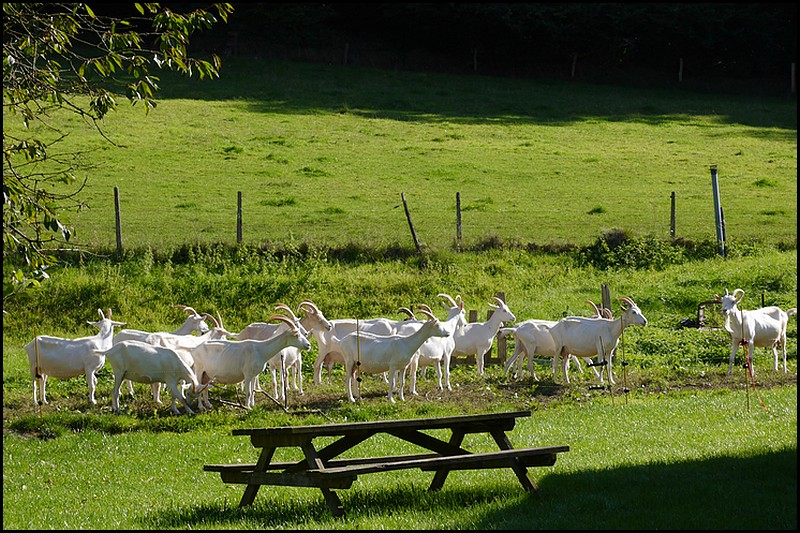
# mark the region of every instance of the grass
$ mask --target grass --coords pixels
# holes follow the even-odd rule
[[[726,288],[747,287],[742,308],[758,306],[762,289],[770,303],[795,307],[796,253],[764,250],[746,256],[684,262],[661,269],[600,270],[576,265],[573,255],[528,254],[517,249],[441,254],[421,267],[417,260],[337,261],[312,254],[279,258],[242,249],[209,248],[180,263],[145,255],[114,261],[95,260],[66,268],[39,290],[27,293],[7,307],[3,340],[4,484],[4,528],[250,529],[254,528],[321,529],[684,528],[715,529],[760,526],[784,530],[796,521],[796,319],[789,322],[789,373],[775,372],[764,349],[755,353],[756,389],[746,389],[740,356],[734,374],[726,375],[729,347],[717,312],[708,309],[709,329],[680,329],[680,317],[695,317],[697,303]],[[488,297],[502,287],[518,319],[587,312],[583,299],[599,300],[599,284],[609,283],[613,296],[631,294],[649,318],[649,327],[626,329],[624,348],[615,362],[617,386],[599,391],[591,374],[573,372],[570,386],[551,380],[546,360],[535,367],[542,381],[513,380],[493,364],[481,378],[470,365],[453,367],[454,392],[438,392],[430,375],[417,381],[420,395],[392,405],[387,401],[385,383],[366,377],[361,403],[345,402],[340,368],[323,386],[311,383],[312,354],[304,358],[305,395],[290,394],[289,414],[260,394],[253,412],[236,408],[240,396],[233,387],[214,389],[215,409],[209,414],[176,417],[150,400],[145,385],[137,385],[137,399],[122,398],[122,415],[110,414],[111,371],[107,364],[98,377],[98,406],[88,406],[85,379],[48,380],[49,404],[40,410],[32,404],[27,362],[22,347],[36,331],[73,337],[88,334],[88,308],[112,306],[116,318],[145,329],[169,329],[183,318],[171,305],[180,301],[203,311],[221,309],[226,325],[233,331],[271,311],[272,303],[312,297],[329,317],[392,314],[400,304],[427,303],[438,310],[436,292],[462,293],[469,309],[485,310]],[[309,489],[263,490],[250,510],[237,509],[242,487],[224,485],[216,474],[202,473],[202,464],[256,460],[250,444],[229,436],[232,428],[445,415],[527,409],[535,415],[512,432],[515,445],[568,444],[572,448],[553,467],[533,470],[544,494],[539,500],[524,493],[513,476],[490,471],[452,476],[441,493],[427,494],[427,474],[412,472],[364,476],[341,496],[350,515],[342,521],[330,517],[320,495]],[[377,442],[377,453],[397,453],[393,443]],[[744,513],[737,495],[746,493],[749,505]]]
[[[90,427],[57,438],[40,440],[13,433],[4,436],[4,529],[84,529],[106,527],[125,529],[383,529],[724,529],[733,528],[792,529],[796,523],[796,385],[758,391],[768,410],[753,402],[747,410],[744,390],[636,394],[628,401],[595,392],[578,401],[547,405],[534,411],[532,418],[520,420],[510,436],[515,445],[570,444],[571,451],[560,455],[555,466],[531,470],[541,489],[541,497],[525,494],[510,471],[453,472],[440,493],[425,492],[431,474],[412,471],[362,476],[351,489],[339,492],[348,513],[344,519],[331,518],[318,490],[297,488],[262,489],[252,508],[237,509],[243,487],[223,485],[217,474],[202,472],[203,463],[255,461],[255,451],[246,439],[229,436],[230,427],[280,424],[282,416],[260,406],[252,414],[217,425],[217,414],[193,417],[190,430],[132,430],[113,435]],[[375,399],[364,411],[386,410],[382,416],[428,416],[427,401],[393,408]],[[385,451],[396,452],[393,438],[386,436],[376,444]],[[468,445],[489,450],[490,442],[468,441]],[[67,415],[46,414],[47,422]],[[309,419],[294,417],[295,423],[304,423]]]
[[[472,76],[452,76],[235,59],[226,62],[221,80],[188,82],[164,75],[160,105],[146,117],[141,108],[122,105],[104,123],[113,147],[82,122],[69,118],[70,137],[59,144],[85,150],[88,209],[72,215],[79,242],[109,248],[116,244],[113,188],[119,186],[124,247],[179,246],[188,242],[236,242],[237,193],[242,191],[243,241],[250,244],[291,242],[339,247],[366,241],[374,245],[413,244],[400,197],[404,192],[419,241],[433,249],[451,248],[456,240],[456,194],[461,194],[463,247],[490,237],[539,245],[591,243],[602,231],[620,227],[638,236],[670,237],[671,193],[675,193],[676,236],[696,241],[716,236],[709,165],[717,164],[728,239],[796,244],[796,101],[792,100]],[[15,126],[13,116],[4,116],[4,128]]]
[[[767,305],[796,308],[796,101],[465,76],[460,77],[234,59],[215,83],[198,83],[164,77],[164,99],[150,116],[124,106],[107,119],[111,147],[77,121],[70,124],[69,142],[86,151],[89,209],[73,215],[78,239],[92,254],[69,255],[44,286],[3,303],[4,528],[9,529],[750,529],[796,529],[797,321],[788,322],[788,373],[774,372],[764,349],[755,353],[756,390],[746,389],[740,357],[732,375],[726,374],[730,350],[718,311],[708,309],[708,329],[680,328],[681,320],[696,317],[698,304],[727,289],[744,288],[743,309]],[[390,405],[383,382],[366,379],[362,403],[345,402],[340,372],[323,385],[309,383],[314,350],[305,359],[306,395],[292,394],[289,414],[261,395],[253,412],[239,410],[235,388],[217,388],[213,413],[180,418],[149,400],[141,384],[133,401],[124,396],[122,415],[110,414],[111,371],[108,365],[98,374],[98,406],[88,406],[85,378],[48,381],[49,406],[32,406],[28,364],[22,347],[36,334],[87,336],[99,306],[138,330],[173,330],[183,318],[174,303],[221,315],[230,331],[269,317],[275,303],[313,299],[329,318],[395,316],[398,307],[425,303],[439,311],[437,293],[459,294],[483,318],[489,298],[501,290],[518,320],[587,314],[586,299],[600,302],[601,285],[609,285],[612,299],[630,295],[649,319],[648,327],[627,329],[613,389],[596,389],[591,375],[573,372],[570,386],[552,380],[546,360],[536,365],[541,381],[509,378],[494,364],[482,378],[469,365],[453,367],[454,392],[438,392],[429,376],[418,381],[420,396]],[[533,469],[543,495],[526,495],[509,472],[454,473],[440,493],[426,493],[429,474],[413,471],[365,476],[341,495],[349,516],[331,519],[319,493],[309,489],[262,490],[252,509],[237,509],[242,490],[202,471],[202,464],[255,460],[250,443],[230,436],[231,428],[428,416],[532,409],[510,436],[516,445],[567,444],[572,448],[553,467]],[[730,251],[725,259],[716,253],[708,164],[718,164]],[[113,186],[121,187],[124,254],[114,254]],[[424,250],[414,252],[400,198],[404,191]],[[237,192],[243,193],[244,243],[234,245]],[[669,238],[669,192],[677,190],[677,235],[675,247]],[[455,193],[460,192],[465,240],[455,249]],[[377,453],[394,453],[396,446],[387,438]]]

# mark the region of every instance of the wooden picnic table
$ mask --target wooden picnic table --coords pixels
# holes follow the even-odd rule
[[[247,485],[239,507],[252,505],[261,485],[312,487],[320,489],[333,516],[341,516],[345,513],[341,502],[334,489],[349,489],[358,475],[412,468],[435,472],[429,490],[434,491],[442,487],[450,471],[495,468],[511,468],[525,490],[535,492],[539,490],[527,471],[527,467],[553,466],[559,453],[569,451],[569,446],[550,446],[514,449],[506,433],[514,428],[517,418],[532,416],[529,411],[411,419],[245,429],[233,429],[233,436],[249,436],[254,447],[262,450],[255,464],[208,464],[203,470],[219,472],[223,482]],[[360,458],[337,458],[352,448],[379,433],[385,433],[426,449],[428,453]],[[466,434],[489,433],[499,447],[498,451],[472,452],[461,447]],[[305,459],[292,462],[273,462],[275,451],[283,447],[300,447]],[[449,440],[443,440],[422,431],[450,429]],[[323,437],[339,438],[317,450],[314,441]]]

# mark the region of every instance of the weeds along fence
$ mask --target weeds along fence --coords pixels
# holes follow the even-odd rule
[[[717,180],[717,168],[715,164],[711,166],[712,187],[718,244],[721,256],[725,256],[725,240],[726,242],[724,215],[719,199]],[[120,205],[120,187],[114,186],[114,195],[116,245],[117,253],[123,253],[122,215]],[[408,227],[417,253],[422,253],[422,247],[415,228],[411,211],[404,192],[400,194]],[[461,245],[463,237],[461,199],[461,193],[457,192],[455,198],[455,244],[458,249]],[[237,195],[236,226],[236,243],[243,243],[243,225],[242,192],[238,190]],[[671,239],[676,239],[676,194],[673,190],[670,197],[670,221],[669,230]]]

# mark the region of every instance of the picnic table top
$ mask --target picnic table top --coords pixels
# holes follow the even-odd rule
[[[508,430],[513,429],[516,418],[532,416],[530,411],[507,412],[461,415],[438,417],[384,420],[310,425],[272,427],[266,428],[241,428],[232,430],[232,435],[244,435],[265,437],[270,436],[323,436],[342,435],[361,432],[375,433],[384,431],[453,428],[460,428],[469,432],[484,431],[491,429],[501,429]]]

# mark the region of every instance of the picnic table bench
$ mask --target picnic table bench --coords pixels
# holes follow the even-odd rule
[[[232,435],[249,436],[254,447],[262,449],[258,460],[255,464],[204,464],[204,471],[219,472],[224,483],[247,485],[240,503],[240,508],[252,504],[261,485],[308,487],[320,489],[333,516],[344,515],[342,504],[334,489],[349,489],[359,475],[413,468],[435,472],[429,491],[435,491],[442,487],[450,471],[495,468],[511,468],[525,490],[535,492],[539,490],[527,471],[528,467],[553,466],[559,453],[570,451],[567,445],[524,448],[513,448],[506,432],[513,429],[517,418],[531,416],[529,411],[427,418],[246,429],[233,429]],[[337,458],[350,449],[379,433],[385,433],[426,449],[427,453],[375,457]],[[489,433],[499,447],[498,451],[472,452],[461,447],[466,434]],[[299,461],[273,462],[275,450],[282,447],[300,447],[305,458]],[[450,429],[449,440],[439,439],[422,431]],[[314,440],[323,437],[340,437],[320,449],[314,446]]]

